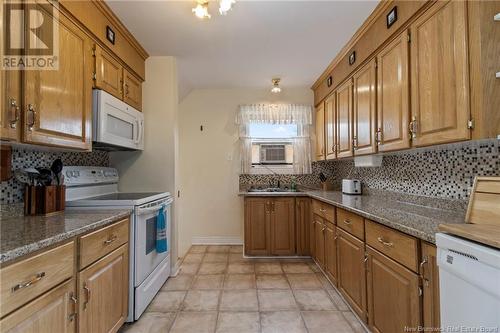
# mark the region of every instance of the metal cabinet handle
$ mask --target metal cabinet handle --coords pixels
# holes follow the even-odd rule
[[[377,240],[384,245],[388,247],[393,247],[393,243],[392,242],[388,242],[384,241],[382,237],[378,237]]]
[[[105,245],[108,245],[112,243],[117,240],[118,237],[115,235],[113,235],[105,241],[104,242]]]
[[[417,136],[417,129],[418,123],[415,117],[412,117],[412,121],[409,124],[409,130],[411,139],[415,139]]]
[[[21,289],[26,288],[30,286],[39,282],[46,274],[45,272],[41,272],[37,274],[34,277],[28,281],[19,283],[11,288],[11,292],[15,292]]]
[[[364,258],[364,262],[365,264],[368,260],[369,258],[366,254]]]
[[[31,132],[32,131],[35,125],[36,121],[36,111],[33,104],[28,104],[28,113],[31,113],[32,119],[32,121],[28,124],[28,128]]]
[[[10,98],[9,101],[9,106],[11,111],[14,111],[14,119],[10,121],[10,127],[13,129],[15,129],[19,120],[20,114],[20,109],[15,98]]]
[[[322,212],[326,212],[326,209],[322,208],[320,208],[319,211]]]
[[[347,219],[346,218],[343,222],[345,223],[343,224],[350,225],[351,225],[351,221],[350,221]]]
[[[75,318],[77,314],[77,301],[78,301],[76,297],[75,298],[72,292],[70,295],[70,300],[73,304],[73,309],[74,307],[73,313],[69,314],[68,317],[69,321],[72,322]]]
[[[377,145],[381,145],[382,143],[382,129],[380,128],[378,128],[376,132],[376,135],[375,140]]]
[[[89,303],[91,296],[91,290],[87,287],[86,283],[83,287],[84,290],[86,294],[86,298],[84,304],[83,303],[84,311],[87,307],[88,302]]]
[[[127,83],[125,83],[124,87],[125,85],[125,96],[128,96],[129,92],[129,87]]]
[[[422,280],[424,281],[426,280],[424,276],[424,265],[428,263],[428,258],[426,257],[425,256],[421,262],[420,261],[419,268],[419,274]]]

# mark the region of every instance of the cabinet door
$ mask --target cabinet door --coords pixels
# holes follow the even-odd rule
[[[123,71],[123,101],[138,110],[142,112],[142,82],[133,75],[125,69]]]
[[[128,315],[128,294],[129,290],[128,279],[129,275],[128,268],[128,245],[127,243],[109,254],[79,273],[79,332],[115,332],[121,327]]]
[[[287,198],[274,198],[271,203],[272,211],[270,217],[271,253],[273,255],[295,255],[295,198],[291,197]]]
[[[467,126],[470,118],[469,101],[467,42],[466,1],[438,1],[411,25],[411,73],[413,136],[412,145],[417,146],[422,146],[470,139],[470,131]]]
[[[337,248],[338,272],[338,285],[339,289],[342,293],[353,309],[363,321],[366,321],[366,279],[365,256],[365,245],[362,241],[337,228],[338,242]]]
[[[123,66],[112,56],[99,46],[95,44],[95,84],[96,88],[102,89],[120,99],[123,99],[123,92],[122,88],[123,82]]]
[[[311,213],[310,224],[310,228],[309,232],[310,238],[310,249],[311,257],[315,259],[316,259],[316,224],[315,215]]]
[[[245,236],[244,234],[245,241],[245,254],[250,255],[269,255],[269,250],[270,234],[268,221],[270,212],[269,213],[270,202],[270,198],[245,198]]]
[[[439,285],[439,272],[437,264],[437,250],[435,246],[428,243],[422,242],[422,263],[420,266],[420,273],[422,277],[423,289],[423,325],[427,328],[440,328],[440,308]]]
[[[324,268],[325,264],[325,227],[323,222],[321,218],[316,215],[314,215],[315,223],[315,258],[317,262],[320,267]]]
[[[349,79],[339,87],[336,93],[336,118],[337,154],[338,158],[353,156],[352,135],[352,127],[353,122],[352,117],[353,117],[352,110],[352,80]]]
[[[336,227],[328,223],[327,222],[325,232],[325,270],[329,277],[332,282],[337,286],[337,242]]]
[[[408,269],[367,246],[368,264],[368,306],[369,320],[368,325],[372,332],[388,333],[405,331],[405,327],[416,328],[421,325],[420,316],[421,318],[418,276]]]
[[[353,90],[354,94],[353,103],[353,125],[354,155],[363,155],[375,153],[377,149],[375,137],[376,125],[376,65],[375,58],[365,65],[353,75]]]
[[[74,298],[75,288],[75,283],[73,279],[64,283],[41,296],[4,318],[0,322],[0,331],[5,333],[12,332],[23,332],[42,333],[51,332],[70,333],[76,331],[76,298]]]
[[[408,47],[408,34],[405,30],[401,35],[382,49],[377,56],[377,99],[378,103],[377,112],[377,139],[379,151],[389,151],[408,148],[410,147],[409,125],[410,119],[409,96],[409,83],[408,68],[409,64]]]
[[[316,121],[315,125],[316,137],[316,160],[325,160],[325,108],[322,102],[316,109]]]
[[[59,31],[59,66],[57,70],[24,70],[24,121],[23,140],[28,143],[58,146],[81,149],[91,149],[92,93],[92,46],[89,37],[77,26],[60,12],[58,25]],[[40,5],[39,10],[45,11]]]
[[[311,199],[307,198],[302,198],[298,197],[296,200],[296,219],[297,251],[297,255],[302,256],[307,256],[311,255],[310,244],[310,240],[311,210],[310,211],[311,203]]]
[[[326,136],[325,143],[326,159],[336,159],[336,151],[335,128],[336,130],[335,121],[335,93],[334,93],[328,97],[324,104],[325,106],[325,132]]]

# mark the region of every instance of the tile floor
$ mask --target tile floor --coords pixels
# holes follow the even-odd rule
[[[183,262],[178,276],[169,279],[139,320],[132,325],[126,324],[121,331],[129,333],[136,332],[144,333],[163,332],[202,333],[206,332],[245,333],[255,332],[290,333],[300,332],[319,333],[365,332],[363,327],[312,260],[302,259],[248,259],[242,257],[242,246],[198,246],[191,247]]]

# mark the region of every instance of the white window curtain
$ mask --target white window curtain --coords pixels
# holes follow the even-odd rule
[[[253,104],[251,105],[241,105],[235,122],[239,125],[240,137],[241,173],[245,174],[250,173],[252,161],[252,139],[249,134],[249,125],[253,123],[284,124],[296,124],[298,130],[297,137],[293,138],[294,156],[294,161],[293,166],[295,174],[306,174],[311,173],[311,155],[310,128],[312,124],[312,106],[292,104]]]

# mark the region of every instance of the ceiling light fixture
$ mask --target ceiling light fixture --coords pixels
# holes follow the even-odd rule
[[[219,13],[222,15],[226,15],[228,11],[230,11],[231,10],[233,5],[236,1],[234,0],[220,0],[219,3]]]
[[[192,9],[192,11],[197,18],[202,19],[208,18],[209,20],[211,17],[211,16],[208,11],[208,1],[203,1],[199,0],[196,7]]]
[[[280,78],[273,78],[272,81],[273,86],[271,90],[272,93],[280,93],[281,91],[281,89],[279,85],[280,81]]]

